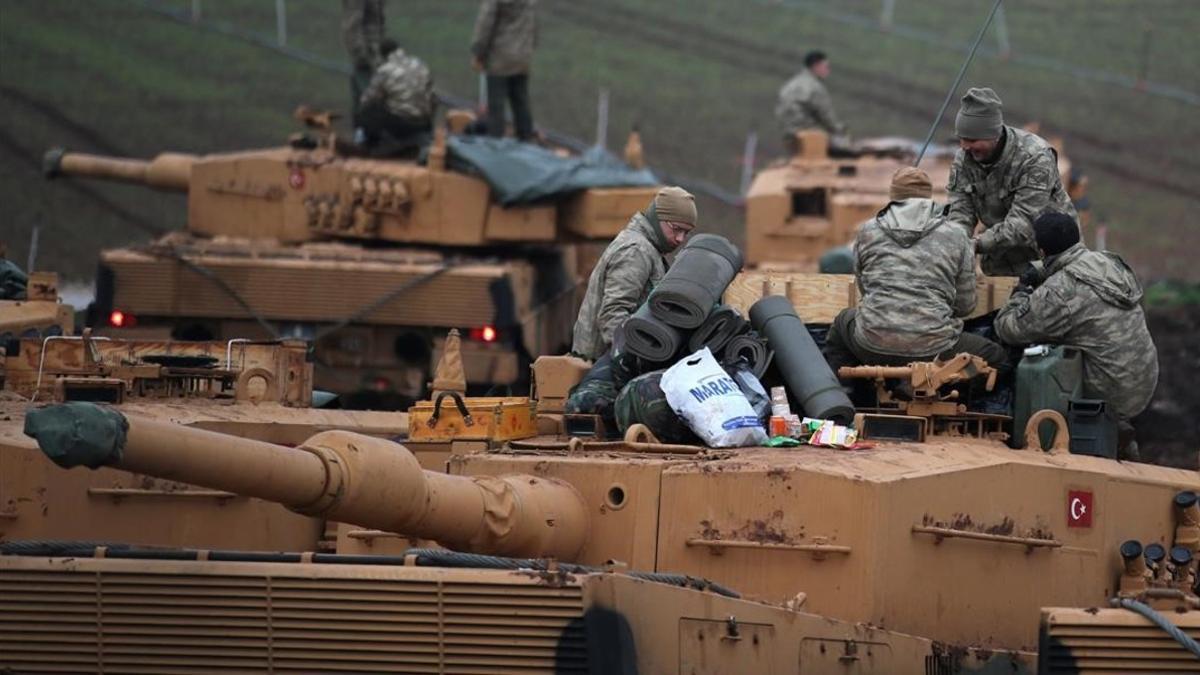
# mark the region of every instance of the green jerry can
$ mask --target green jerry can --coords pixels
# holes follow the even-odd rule
[[[1016,371],[1013,433],[1009,446],[1016,448],[1025,448],[1024,430],[1027,422],[1033,414],[1042,409],[1049,409],[1057,411],[1067,418],[1071,399],[1083,399],[1082,354],[1077,349],[1061,346],[1036,345],[1026,349]],[[1039,431],[1043,447],[1049,447],[1053,437],[1053,423],[1042,423]]]

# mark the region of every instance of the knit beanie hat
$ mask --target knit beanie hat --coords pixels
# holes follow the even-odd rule
[[[928,199],[932,197],[932,185],[930,177],[924,171],[914,167],[904,167],[895,172],[892,178],[889,190],[889,200],[898,201],[913,198],[921,198]]]
[[[1057,255],[1070,248],[1080,241],[1080,235],[1078,226],[1074,218],[1064,213],[1050,211],[1040,215],[1033,224],[1033,228],[1037,245],[1048,256]]]
[[[1002,104],[997,94],[991,88],[972,88],[961,98],[961,106],[956,118],[955,127],[956,137],[976,140],[999,138],[1003,125]]]
[[[660,189],[653,200],[654,209],[660,222],[667,221],[684,223],[694,227],[697,222],[697,212],[694,196],[682,188],[673,186]]]

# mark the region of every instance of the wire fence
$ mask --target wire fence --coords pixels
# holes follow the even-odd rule
[[[1150,67],[1150,29],[1138,33],[1139,44],[1128,47],[1139,52],[1138,74],[1134,75],[1070,63],[1051,57],[1012,48],[1008,23],[1004,13],[999,13],[994,28],[997,36],[996,47],[980,47],[979,56],[1065,75],[1082,80],[1112,85],[1195,106],[1200,106],[1200,93],[1174,84],[1147,79],[1146,74]],[[810,0],[757,0],[761,4],[776,5],[812,14],[828,20],[885,35],[890,35],[926,45],[964,53],[970,49],[970,43],[948,39],[941,33],[915,26],[895,22],[894,18],[897,0],[882,0],[880,14],[876,16],[836,9]]]

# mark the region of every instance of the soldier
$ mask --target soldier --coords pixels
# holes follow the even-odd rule
[[[434,103],[432,79],[427,65],[418,57],[407,54],[394,40],[384,39],[383,48],[386,59],[373,75],[360,101],[360,122],[365,138],[365,145],[374,148],[388,148],[390,154],[411,149],[422,144],[431,132]]]
[[[529,72],[533,53],[537,40],[536,0],[483,0],[478,14],[471,46],[473,69],[487,73],[487,130],[490,136],[501,137],[505,132],[505,100],[511,105],[516,137],[526,142],[535,136],[528,91]]]
[[[822,51],[811,51],[804,58],[805,68],[781,88],[775,113],[783,132],[784,145],[789,154],[796,154],[798,150],[795,134],[803,129],[818,128],[823,129],[832,137],[845,136],[846,127],[837,116],[830,96],[822,80],[829,76],[831,69],[827,56]]]
[[[991,88],[972,88],[963,96],[955,127],[960,146],[951,170],[948,187],[950,208],[949,219],[966,227],[973,234],[977,222],[982,222],[985,231],[974,237],[976,252],[982,255],[981,266],[984,274],[1017,276],[1038,256],[1031,227],[1032,220],[1044,211],[1053,210],[1075,216],[1075,211],[1060,179],[1055,149],[1036,134],[1004,125],[1000,99]]]
[[[976,302],[976,283],[973,248],[965,231],[944,219],[946,209],[931,201],[932,185],[928,175],[917,168],[902,168],[894,174],[889,192],[890,203],[860,230],[854,249],[856,279],[863,298],[858,308],[843,309],[828,331],[824,354],[833,369],[860,364],[898,366],[917,361],[951,357],[963,351],[979,356],[998,369],[1007,369],[1008,359],[1003,347],[985,338],[963,331],[963,319],[974,310]]]
[[[383,61],[385,54],[382,48],[384,29],[384,0],[342,0],[343,13],[342,24],[342,36],[344,45],[350,56],[353,69],[351,76],[352,118],[355,127],[359,127],[358,117],[360,100],[374,72]]]
[[[1083,354],[1084,396],[1105,400],[1118,421],[1121,458],[1137,459],[1137,451],[1130,420],[1147,407],[1158,382],[1158,357],[1140,305],[1143,290],[1129,266],[1115,253],[1090,251],[1081,243],[1077,224],[1070,215],[1051,212],[1040,216],[1032,227],[1037,248],[1045,258],[1041,270],[1031,265],[994,323],[998,335],[1004,342],[1016,345],[1046,342],[1072,346]]]
[[[661,188],[644,211],[635,213],[627,225],[607,247],[591,273],[585,295],[574,327],[572,353],[594,362],[609,350],[616,332],[630,315],[646,300],[652,287],[661,279],[666,270],[666,262],[663,256],[682,245],[697,223],[697,212],[693,195],[678,187]]]

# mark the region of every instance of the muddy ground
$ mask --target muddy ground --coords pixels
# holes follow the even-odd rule
[[[1134,421],[1143,460],[1166,465],[1199,469],[1200,449],[1200,304],[1186,304],[1173,307],[1156,307],[1147,309],[1147,321],[1158,349],[1160,370],[1158,389],[1148,409]]]

